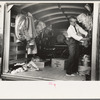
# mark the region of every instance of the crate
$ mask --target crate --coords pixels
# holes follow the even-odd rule
[[[65,59],[57,58],[52,58],[51,62],[51,66],[54,68],[58,68],[62,70],[64,70],[65,66]]]
[[[37,68],[43,69],[45,66],[45,62],[41,61],[42,62],[33,62],[39,67]]]

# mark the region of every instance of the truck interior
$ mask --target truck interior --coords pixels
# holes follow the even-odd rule
[[[89,35],[90,40],[87,46],[84,46],[80,44],[80,59],[79,66],[83,65],[82,59],[84,55],[88,56],[89,63],[88,61],[87,63],[89,67],[88,73],[85,73],[85,70],[82,75],[70,76],[66,76],[66,71],[64,70],[64,66],[63,68],[53,67],[52,64],[53,59],[62,59],[62,62],[66,59],[68,58],[68,46],[64,41],[65,37],[64,36],[69,26],[69,22],[68,19],[72,16],[78,18],[79,15],[83,15],[91,18],[92,22],[93,20],[93,3],[40,3],[34,2],[36,3],[7,3],[5,9],[5,22],[4,41],[3,60],[2,75],[2,79],[7,80],[44,80],[48,81],[51,80],[56,81],[54,80],[69,81],[86,81],[91,80],[91,65],[92,45],[92,27],[89,27],[89,25],[85,26],[82,22],[78,22],[79,25],[90,34]],[[28,55],[27,52],[27,42],[25,39],[22,41],[17,41],[16,30],[16,16],[20,15],[21,14],[27,17],[29,14],[33,19],[34,27],[35,31],[35,35],[34,37],[37,48],[37,53],[34,55]],[[32,58],[41,62],[38,66],[41,66],[40,70],[36,70],[30,69],[25,71],[21,70],[22,66],[32,60]],[[20,68],[19,72],[15,72],[15,70]],[[91,21],[87,21],[87,23],[89,22]],[[63,65],[66,66],[66,64]],[[40,28],[39,26],[40,23]]]

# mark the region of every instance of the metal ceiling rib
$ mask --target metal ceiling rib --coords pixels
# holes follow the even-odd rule
[[[61,8],[68,8],[79,9],[85,9],[83,7],[79,6],[67,6],[69,5],[65,6],[67,5],[62,5]]]
[[[56,20],[48,21],[47,24],[52,24],[50,25],[54,24],[63,23],[67,23],[69,21],[65,19],[59,19],[61,20],[57,19]]]
[[[39,3],[32,3],[30,4],[26,4],[19,8],[22,9],[26,8],[32,6],[33,6]]]
[[[63,19],[61,20],[50,22],[50,24],[56,24],[61,22],[65,22],[64,23],[68,21],[65,19]]]
[[[52,13],[41,16],[40,19],[42,19],[48,17],[55,15],[58,15],[63,13],[61,12],[54,12],[56,13]]]
[[[46,22],[47,22],[58,19],[60,20],[61,19],[66,19],[67,20],[65,16],[60,16],[62,17],[56,17],[43,21]]]
[[[58,7],[56,6],[52,6],[54,7],[50,7],[42,9],[41,9],[32,13],[33,15],[38,13],[42,13],[41,12],[50,10],[54,9],[58,9]]]
[[[48,20],[52,20],[53,19],[62,17],[63,18],[67,18],[62,14],[55,14],[47,17],[43,17],[45,18],[39,19],[45,22]]]

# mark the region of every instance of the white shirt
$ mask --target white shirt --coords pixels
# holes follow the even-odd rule
[[[77,23],[75,27],[76,27],[76,30],[75,29],[74,26],[70,25],[67,31],[67,33],[69,38],[71,37],[74,38],[75,40],[80,41],[83,37],[81,35],[78,35],[78,34],[82,34],[84,35],[87,36],[88,33],[82,28]],[[76,31],[77,30],[77,32]],[[77,34],[77,33],[79,33]]]

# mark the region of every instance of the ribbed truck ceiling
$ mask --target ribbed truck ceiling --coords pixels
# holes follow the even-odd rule
[[[54,24],[52,25],[61,23],[66,24],[68,21],[68,17],[73,16],[77,16],[82,13],[88,14],[89,12],[85,7],[86,3],[29,3],[31,4],[27,3],[23,3],[19,4],[15,4],[17,8],[21,10],[21,11],[30,12],[33,16],[35,18],[46,23],[47,24]],[[93,4],[91,3],[92,4],[88,4],[91,9],[91,13],[93,10]]]

